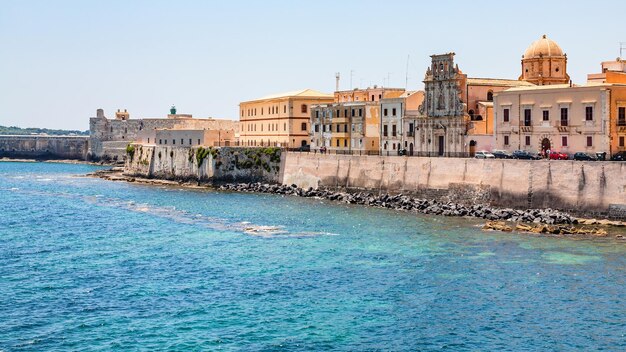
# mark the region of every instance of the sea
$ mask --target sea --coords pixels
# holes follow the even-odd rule
[[[0,351],[494,351],[626,351],[626,241],[611,236],[603,238],[571,238],[482,231],[480,220],[424,215],[280,195],[236,193],[108,181],[84,175],[101,167],[76,164],[0,162]]]

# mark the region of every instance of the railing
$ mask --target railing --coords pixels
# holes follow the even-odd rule
[[[460,158],[470,158],[473,156],[468,152],[445,152],[441,154],[438,152],[418,152],[414,151],[413,153],[407,150],[387,150],[382,152],[371,150],[342,150],[328,149],[324,151],[320,151],[319,149],[304,150],[301,148],[285,148],[284,150],[291,152],[318,154],[345,155],[377,156],[394,156],[417,157],[437,157]]]

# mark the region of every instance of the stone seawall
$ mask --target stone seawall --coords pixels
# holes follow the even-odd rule
[[[397,157],[335,155],[304,153],[285,153],[284,165],[279,182],[304,188],[323,188],[357,190],[371,190],[383,193],[399,193],[412,194],[418,197],[467,204],[487,204],[495,206],[522,208],[553,208],[580,215],[609,217],[624,220],[626,216],[626,162],[608,162],[493,160],[443,158]]]
[[[223,147],[218,148],[204,147],[180,147],[131,144],[127,151],[124,173],[125,175],[172,180],[188,181],[192,180],[210,183],[243,182],[261,182],[274,183],[278,182],[281,165],[281,152],[279,148],[257,148]]]
[[[65,159],[86,160],[89,148],[89,137],[85,136],[46,136],[16,135],[6,136],[0,136],[0,157],[17,158],[42,159]]]

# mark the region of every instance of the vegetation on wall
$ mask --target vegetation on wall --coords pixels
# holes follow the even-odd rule
[[[134,158],[135,150],[135,146],[128,144],[126,148],[126,153],[129,155],[131,162]]]
[[[202,147],[199,147],[196,152],[196,158],[198,166],[199,168],[202,164],[204,159],[205,159],[210,153],[214,160],[215,159],[217,158],[219,154],[219,150],[211,147],[206,148],[206,149]]]
[[[88,136],[90,131],[68,130],[55,129],[39,128],[22,128],[15,126],[0,126],[0,135],[49,135],[58,136],[56,135],[69,136],[77,135],[84,136]]]

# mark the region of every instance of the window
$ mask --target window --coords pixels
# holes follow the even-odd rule
[[[264,113],[264,109],[262,106],[261,111],[261,115],[265,114]]]
[[[530,126],[532,125],[531,116],[531,109],[525,109],[524,112],[524,126]]]
[[[172,144],[175,145],[176,144],[176,140],[174,139],[173,138]]]
[[[307,129],[307,123],[305,122],[304,121],[301,125],[301,129],[302,131],[306,131]]]
[[[306,104],[302,104],[301,107],[301,112],[303,113],[307,113],[307,106]]]
[[[504,145],[507,146],[509,145],[509,137],[510,136],[506,135],[504,137]]]
[[[347,147],[347,139],[344,139],[344,147]]]
[[[531,142],[531,137],[529,136],[525,136],[525,144],[526,146],[530,146]]]
[[[593,121],[593,106],[585,106],[585,120],[588,121]]]
[[[319,125],[316,124],[315,127],[315,132],[319,132]]]
[[[167,145],[167,139],[165,139],[164,142],[165,145]]]
[[[563,147],[567,147],[568,145],[568,137],[566,136],[562,136],[562,145]]]
[[[383,127],[383,136],[386,137],[388,136],[388,127],[389,126],[385,125]]]
[[[344,132],[346,132],[347,134],[348,130],[348,125],[346,124],[344,124]]]
[[[189,145],[192,145],[192,140],[190,137],[189,141]]]
[[[375,100],[375,96],[373,95],[371,95],[371,101],[374,101]]]
[[[388,110],[389,109],[385,108],[383,114],[385,115],[383,116],[388,116]]]
[[[336,146],[339,147],[340,146],[340,142],[338,138],[336,141]]]
[[[397,112],[395,107],[394,109],[393,107],[392,112],[392,116],[396,116],[396,112]]]
[[[624,147],[625,145],[625,138],[624,136],[620,136],[619,139],[619,145],[620,147]]]
[[[336,126],[336,130],[339,134],[340,130],[340,126],[342,125],[337,124]]]
[[[184,145],[184,141],[181,137],[181,143],[179,144]]]
[[[149,145],[150,141],[150,138],[147,138],[147,142]]]
[[[286,131],[287,130],[286,127],[286,123],[284,123],[283,130]]]
[[[568,108],[561,108],[561,126],[568,126]]]
[[[587,147],[592,147],[593,145],[593,140],[592,136],[587,136],[586,141],[587,141],[586,143]]]
[[[506,107],[503,111],[503,122],[509,122],[509,111],[511,111],[507,108]]]
[[[197,139],[197,144],[200,145],[200,139]]]
[[[284,107],[284,113],[286,113],[286,104]]]
[[[241,111],[241,116],[243,117],[244,116],[244,112],[242,109]]]
[[[549,110],[543,110],[542,115],[543,113],[543,121],[549,121]]]
[[[395,137],[396,137],[397,133],[397,127],[394,123],[394,125],[392,125],[392,136]]]
[[[621,126],[626,126],[626,107],[619,107],[618,112],[618,125]]]
[[[359,108],[359,117],[363,117],[362,116],[363,109],[361,108]]]
[[[162,139],[159,139],[159,144],[162,144]]]
[[[111,125],[110,130],[111,134],[113,132],[113,128]]]
[[[487,101],[493,101],[493,93],[492,91],[488,91],[487,96]]]
[[[351,109],[351,116],[354,117],[355,115],[355,109]]]

